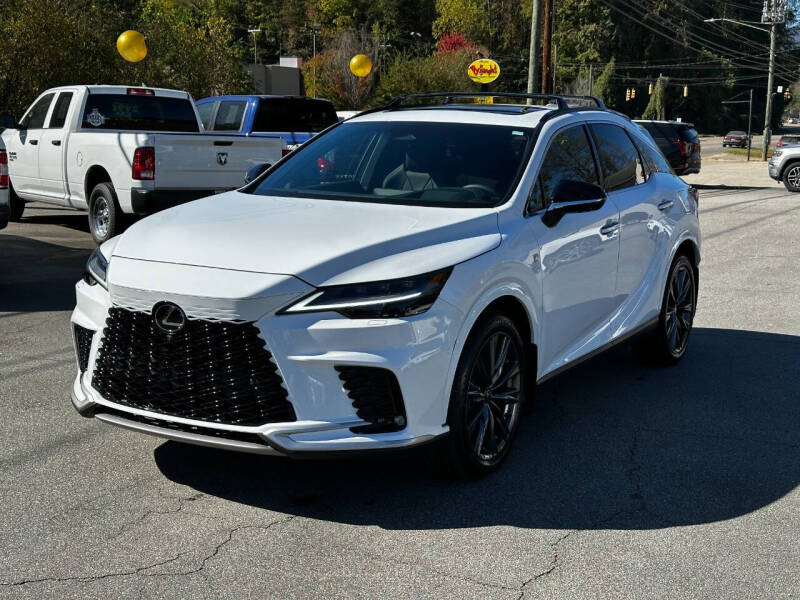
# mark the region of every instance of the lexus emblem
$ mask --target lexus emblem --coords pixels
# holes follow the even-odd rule
[[[160,302],[154,305],[152,312],[153,320],[157,327],[168,334],[173,334],[181,331],[184,327],[186,323],[186,316],[183,310],[175,304],[170,302]]]
[[[217,153],[216,157],[218,164],[222,165],[226,165],[228,160],[228,153],[222,152],[218,152],[220,153]]]

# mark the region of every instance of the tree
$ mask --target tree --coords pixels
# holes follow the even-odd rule
[[[615,97],[613,79],[616,65],[616,61],[613,57],[608,63],[594,83],[592,94],[600,99],[609,106],[615,105]]]
[[[304,64],[303,73],[307,94],[313,96],[324,97],[332,101],[337,108],[351,110],[361,109],[372,93],[376,79],[376,74],[380,66],[378,50],[379,46],[374,35],[363,30],[359,32],[349,31],[342,32],[333,46]],[[370,74],[362,78],[357,77],[350,72],[349,65],[351,58],[357,54],[365,54],[370,57],[373,67]]]
[[[648,104],[641,117],[646,120],[666,120],[667,88],[669,78],[660,76],[655,85]]]

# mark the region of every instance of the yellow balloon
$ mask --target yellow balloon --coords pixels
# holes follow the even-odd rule
[[[138,62],[144,59],[147,54],[147,49],[144,36],[139,32],[132,30],[128,30],[120,34],[116,42],[117,49],[119,53],[126,61],[133,62]]]
[[[362,78],[368,76],[372,69],[372,63],[369,57],[363,54],[357,54],[351,58],[349,65],[351,72],[356,76]]]

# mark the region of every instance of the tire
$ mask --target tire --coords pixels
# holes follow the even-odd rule
[[[474,478],[486,475],[497,469],[506,457],[511,448],[519,427],[525,393],[527,366],[526,346],[514,322],[504,314],[493,312],[484,316],[475,324],[462,352],[455,375],[449,406],[447,422],[451,431],[446,439],[443,457],[445,461],[444,468],[462,478]]]
[[[688,348],[697,301],[697,279],[694,267],[688,256],[681,254],[674,259],[670,269],[662,299],[662,304],[657,326],[651,333],[638,341],[634,346],[635,354],[657,364],[668,366],[677,364],[685,354]]]
[[[785,168],[781,177],[782,180],[787,190],[791,192],[800,192],[800,161],[789,164],[786,168]]]
[[[17,222],[21,220],[25,207],[25,201],[18,196],[15,192],[11,183],[9,186],[9,221]]]
[[[96,184],[91,193],[89,200],[89,224],[90,232],[95,243],[99,245],[122,232],[124,228],[124,216],[119,206],[115,190],[110,182]]]

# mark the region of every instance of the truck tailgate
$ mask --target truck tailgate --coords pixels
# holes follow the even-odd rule
[[[256,164],[267,163],[275,164],[281,157],[285,142],[279,138],[254,138],[230,135],[186,134],[155,134],[155,189],[210,190],[226,190],[241,187],[244,183],[246,170]]]

